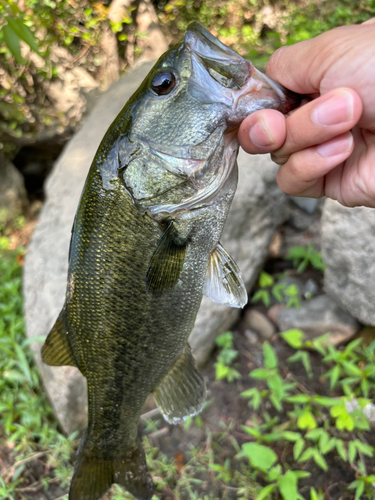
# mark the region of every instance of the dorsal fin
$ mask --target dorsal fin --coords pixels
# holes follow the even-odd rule
[[[187,344],[183,352],[177,359],[175,363],[161,382],[153,392],[154,399],[165,419],[170,423],[179,423],[185,420],[189,416],[197,415],[202,410],[206,397],[206,389],[204,380],[197,367],[189,345]]]
[[[42,357],[42,361],[47,364],[53,366],[62,366],[64,365],[77,366],[68,338],[69,333],[66,327],[66,323],[65,319],[66,315],[66,310],[63,308],[54,325],[47,337],[41,351]]]
[[[183,267],[187,245],[187,241],[182,241],[174,227],[173,222],[170,222],[166,230],[159,241],[156,249],[150,260],[146,276],[146,290],[155,293],[160,293],[173,287],[177,282]]]
[[[206,279],[204,287],[204,294],[214,302],[228,305],[232,307],[244,307],[248,300],[246,290],[239,268],[232,258],[219,243],[211,255],[208,267]]]

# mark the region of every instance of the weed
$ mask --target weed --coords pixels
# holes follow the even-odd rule
[[[287,308],[293,307],[300,308],[300,293],[298,287],[294,284],[287,285],[286,283],[282,282],[284,275],[280,275],[277,281],[269,274],[264,271],[261,271],[258,282],[259,286],[259,290],[256,291],[252,298],[252,302],[257,302],[261,301],[268,308],[271,304],[271,295],[275,298],[278,303],[286,303]]]
[[[372,407],[371,400],[375,394],[375,341],[365,349],[361,345],[361,340],[355,340],[340,350],[327,343],[327,335],[311,341],[305,341],[302,330],[293,329],[282,333],[281,337],[297,352],[287,361],[292,362],[301,361],[308,374],[312,373],[308,349],[321,353],[323,364],[327,367],[323,378],[329,378],[331,387],[340,387],[341,395],[331,397],[299,391],[297,383],[288,383],[280,376],[276,354],[268,342],[263,345],[263,360],[264,368],[258,368],[250,372],[250,377],[263,380],[267,387],[264,391],[253,387],[241,395],[249,400],[249,406],[258,409],[269,401],[280,413],[284,406],[288,406],[287,418],[279,425],[280,417],[276,417],[265,425],[244,426],[243,428],[256,442],[242,444],[242,452],[237,457],[247,457],[251,467],[258,470],[261,476],[268,484],[258,492],[257,500],[269,498],[272,493],[278,491],[283,499],[301,499],[298,489],[298,481],[306,476],[306,472],[295,470],[298,463],[305,469],[311,460],[324,471],[328,470],[326,456],[333,451],[344,462],[348,463],[356,473],[357,478],[347,487],[354,490],[355,498],[375,498],[375,475],[367,473],[366,456],[373,462],[375,455],[375,448],[368,443],[363,433],[370,430],[367,408]],[[282,442],[292,443],[292,455],[284,460],[279,459],[278,448]],[[310,500],[318,500],[325,497],[311,487]]]
[[[220,351],[215,364],[216,372],[216,380],[220,380],[225,379],[230,383],[236,379],[240,378],[240,373],[236,369],[231,366],[233,362],[238,356],[238,351],[233,348],[233,335],[230,331],[220,335],[216,339],[216,344],[220,349]]]
[[[299,274],[301,273],[310,265],[315,269],[320,271],[324,271],[325,267],[321,256],[321,252],[315,251],[311,244],[306,247],[296,246],[290,249],[286,257],[287,260],[292,260],[294,266]]]
[[[72,442],[75,436],[67,439],[58,432],[52,410],[44,394],[38,371],[34,364],[30,346],[30,340],[25,338],[25,327],[23,317],[23,305],[21,289],[21,269],[19,256],[23,254],[22,247],[16,251],[8,251],[7,237],[1,237],[2,246],[0,252],[0,372],[2,376],[0,380],[0,438],[17,458],[3,471],[0,486],[0,498],[13,498],[17,489],[23,484],[22,473],[32,460],[41,459],[45,460],[44,465],[56,468],[55,475],[63,480],[67,477],[66,468],[73,449]],[[33,342],[42,340],[35,338]]]

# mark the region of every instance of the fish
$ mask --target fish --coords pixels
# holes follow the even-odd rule
[[[104,136],[91,165],[73,224],[69,254],[69,265],[65,303],[42,348],[42,361],[51,366],[69,365],[77,367],[87,380],[88,398],[88,426],[79,446],[69,494],[69,500],[98,500],[115,483],[121,485],[138,500],[150,500],[154,490],[138,431],[138,425],[144,401],[151,393],[166,422],[177,424],[201,411],[206,397],[206,386],[187,342],[204,293],[215,302],[243,308],[247,301],[247,291],[237,265],[220,243],[220,238],[237,185],[237,130],[242,120],[256,110],[270,108],[286,113],[298,106],[301,97],[288,91],[255,69],[251,63],[223,44],[200,24],[194,21],[188,28],[182,41],[162,55],[138,89],[125,105]]]

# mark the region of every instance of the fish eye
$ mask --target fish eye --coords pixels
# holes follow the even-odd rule
[[[176,80],[174,74],[169,71],[164,71],[157,74],[153,79],[151,85],[152,90],[158,95],[164,95],[168,94],[172,91],[175,86]]]

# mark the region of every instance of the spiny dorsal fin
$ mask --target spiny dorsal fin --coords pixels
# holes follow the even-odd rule
[[[144,451],[143,450],[139,438],[133,448],[127,450],[123,453],[116,453],[115,457],[105,458],[102,453],[96,454],[96,450],[86,450],[85,444],[86,438],[83,438],[79,450],[79,454],[72,481],[69,494],[69,500],[99,500],[110,487],[113,482],[123,486],[138,500],[150,500],[153,495],[153,484],[147,468]]]
[[[65,316],[66,312],[64,307],[46,339],[41,351],[42,357],[42,361],[48,365],[55,366],[61,366],[65,365],[76,366],[76,362],[68,340],[68,332],[65,325]]]
[[[214,302],[224,304],[233,307],[244,307],[248,300],[246,290],[239,268],[232,258],[219,243],[211,255],[208,267],[206,279],[204,287],[204,294]]]
[[[167,422],[176,424],[185,420],[189,416],[197,415],[202,409],[206,398],[206,389],[204,380],[197,368],[195,360],[191,352],[191,348],[188,344],[185,349],[163,380],[156,388],[153,392],[154,399]]]
[[[173,287],[177,282],[183,266],[187,247],[187,242],[180,239],[177,232],[174,227],[173,222],[171,222],[159,241],[156,249],[150,261],[146,276],[146,290],[155,293],[160,293]]]

